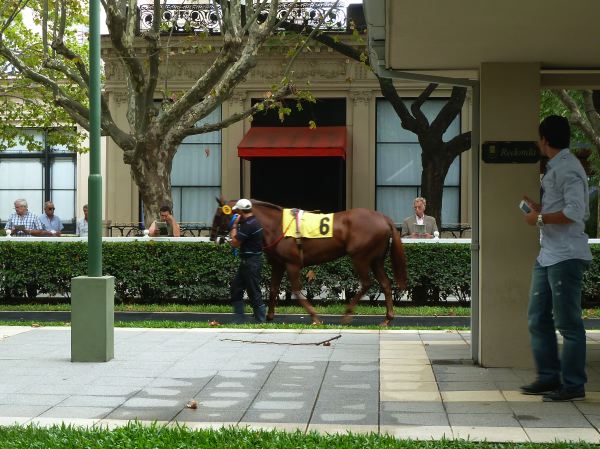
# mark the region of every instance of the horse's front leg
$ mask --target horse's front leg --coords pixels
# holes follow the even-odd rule
[[[307,312],[311,317],[313,325],[318,325],[323,323],[319,318],[314,308],[303,294],[301,291],[300,274],[300,266],[292,264],[288,264],[286,267],[289,281],[290,281],[292,293],[292,298],[298,300],[299,304],[303,306]]]
[[[284,266],[281,264],[276,262],[271,264],[272,268],[272,275],[271,279],[269,297],[268,312],[266,317],[267,321],[271,321],[274,319],[275,311],[275,307],[278,297],[281,283],[284,271]]]

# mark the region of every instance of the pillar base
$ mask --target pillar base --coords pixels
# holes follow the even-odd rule
[[[111,360],[114,356],[114,277],[110,276],[94,277],[81,276],[72,279],[71,298],[71,362],[105,362]]]

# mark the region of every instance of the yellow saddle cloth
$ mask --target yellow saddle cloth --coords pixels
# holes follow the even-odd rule
[[[309,213],[298,209],[300,236],[304,238],[329,238],[333,237],[333,213],[327,214],[323,214]],[[297,226],[294,214],[292,209],[283,209],[282,230],[286,237],[296,237],[297,233]]]

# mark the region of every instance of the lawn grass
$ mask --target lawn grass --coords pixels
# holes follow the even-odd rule
[[[208,313],[231,313],[231,307],[228,303],[218,304],[186,304],[166,303],[164,304],[115,304],[114,311],[151,312],[185,312]],[[395,316],[470,316],[470,307],[460,306],[394,306]],[[23,304],[0,304],[0,311],[70,311],[71,307],[69,302],[39,302]],[[318,304],[314,307],[320,315],[342,315],[345,310],[345,304]],[[355,310],[357,315],[385,315],[385,310],[383,304],[376,306],[364,304],[358,304]],[[307,314],[303,307],[286,305],[276,307],[277,314]],[[583,318],[600,318],[600,308],[583,309]],[[246,313],[252,313],[251,307],[247,304]]]
[[[232,427],[219,429],[193,430],[180,426],[168,427],[157,425],[143,426],[138,423],[131,423],[124,427],[111,430],[103,428],[82,428],[66,426],[56,426],[49,428],[13,426],[0,428],[0,447],[7,449],[43,448],[48,449],[66,449],[85,448],[89,449],[180,448],[211,449],[254,449],[258,448],[283,449],[423,449],[537,449],[545,448],[558,449],[592,449],[593,445],[586,443],[556,443],[552,444],[518,443],[483,443],[461,440],[418,441],[408,440],[399,440],[387,435],[368,434],[368,435],[348,433],[323,435],[315,433],[252,430]]]
[[[172,304],[115,304],[115,311],[160,312],[186,312],[209,313],[231,313],[231,307],[228,303],[220,304]],[[425,306],[421,307],[411,306],[395,307],[396,316],[470,316],[470,307],[448,306]],[[19,304],[0,304],[0,310],[5,311],[70,311],[71,307],[69,303],[57,302],[49,302],[47,303]],[[316,305],[317,312],[322,315],[342,315],[345,311],[345,304]],[[383,304],[376,306],[359,304],[355,310],[357,315],[385,315],[385,309]],[[299,306],[286,306],[277,307],[276,312],[280,314],[306,314],[305,309]],[[247,305],[247,312],[251,313],[251,308]]]
[[[278,323],[258,324],[254,323],[242,324],[237,324],[211,325],[209,321],[188,321],[184,322],[164,320],[142,320],[140,321],[115,321],[115,327],[132,328],[159,328],[182,329],[207,328],[246,329],[309,329],[370,330],[444,330],[448,331],[469,330],[469,327],[455,326],[390,326],[383,328],[377,325],[363,325],[359,326],[345,325],[320,325],[288,323]],[[50,321],[46,322],[29,320],[0,320],[0,326],[19,326],[42,327],[63,327],[70,326],[70,322],[58,321]]]

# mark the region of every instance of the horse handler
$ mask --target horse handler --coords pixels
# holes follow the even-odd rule
[[[239,248],[241,261],[236,275],[231,284],[231,300],[236,323],[241,324],[245,322],[243,295],[245,290],[248,294],[254,313],[255,320],[259,323],[264,323],[266,319],[266,307],[264,303],[260,286],[262,263],[262,248],[263,232],[262,225],[254,215],[252,209],[252,203],[247,199],[239,199],[232,209],[239,212],[232,225],[230,233],[231,245],[235,248]]]

